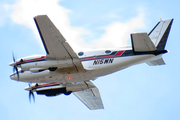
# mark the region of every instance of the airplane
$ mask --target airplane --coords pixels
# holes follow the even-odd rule
[[[25,57],[15,60],[14,55],[13,56],[13,61],[9,65],[13,67],[14,71],[10,76],[11,79],[18,81],[32,83],[24,89],[29,91],[29,97],[30,101],[32,96],[34,100],[34,91],[39,95],[54,96],[61,95],[59,94],[69,95],[72,93],[80,100],[91,110],[104,109],[104,107],[98,88],[91,82],[99,77],[116,72],[134,65],[142,63],[146,63],[151,66],[164,65],[165,63],[162,57],[162,55],[168,52],[165,47],[171,27],[173,19],[160,20],[154,28],[148,34],[145,32],[132,33],[130,34],[132,46],[119,48],[110,50],[111,49],[102,50],[82,51],[75,53],[74,51],[60,32],[52,22],[47,15],[39,15],[33,18],[36,25],[46,52],[46,55],[36,55]]]

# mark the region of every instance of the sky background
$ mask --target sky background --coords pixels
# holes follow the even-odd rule
[[[180,62],[179,51],[180,41],[177,36],[179,35],[180,17],[178,12],[180,11],[179,4],[180,4],[179,0],[174,0],[170,1],[166,0],[135,0],[122,0],[70,0],[72,1],[64,0],[0,0],[0,38],[1,64],[0,73],[1,77],[0,82],[0,119],[5,120],[39,120],[37,119],[52,120],[110,120],[108,119],[117,120],[180,120]],[[91,111],[73,95],[67,96],[62,95],[54,97],[48,97],[35,94],[36,103],[29,103],[28,96],[28,91],[23,90],[29,84],[10,80],[9,76],[12,72],[12,68],[8,64],[13,61],[12,56],[12,52],[14,52],[16,58],[19,58],[36,54],[45,54],[45,51],[43,47],[34,22],[33,17],[42,14],[47,14],[68,41],[75,51],[79,51],[103,48],[108,49],[127,45],[131,45],[130,40],[130,33],[135,32],[149,32],[157,23],[161,19],[175,18],[174,19],[166,48],[170,52],[162,56],[167,65],[162,66],[152,67],[145,64],[136,65],[115,73],[101,77],[95,80],[94,83],[99,89],[105,109]]]

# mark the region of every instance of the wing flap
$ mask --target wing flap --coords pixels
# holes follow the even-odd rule
[[[75,92],[73,92],[75,96],[81,100],[89,109],[93,110],[100,109],[104,109],[104,108],[101,98],[99,91],[97,87],[96,87],[94,88],[93,88],[81,91]]]
[[[132,45],[134,53],[135,52],[140,52],[155,51],[156,49],[156,47],[155,46],[147,34],[148,33],[132,33],[131,36]]]

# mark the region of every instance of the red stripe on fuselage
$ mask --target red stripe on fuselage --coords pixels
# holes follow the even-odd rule
[[[117,57],[121,56],[124,52],[125,51],[119,51],[114,55],[108,55],[96,57],[96,56],[91,57],[87,58],[80,58],[81,61],[90,60],[97,59],[106,58]]]
[[[120,56],[125,52],[123,51],[119,51],[114,55],[116,56]]]
[[[123,51],[119,51],[114,55],[109,55],[101,56],[97,57],[95,56],[88,58],[82,58],[79,60],[83,61],[88,60],[98,59],[105,58],[116,57],[120,56],[124,53],[124,49]],[[41,58],[37,58],[26,60],[25,60],[22,62],[18,62],[15,64],[20,64],[25,63],[37,61],[45,59],[46,56],[42,56]]]

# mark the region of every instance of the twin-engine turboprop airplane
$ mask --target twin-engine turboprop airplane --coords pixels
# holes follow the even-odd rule
[[[10,78],[14,80],[31,83],[35,83],[28,86],[24,89],[31,91],[29,93],[29,97],[34,96],[33,92],[37,92],[35,93],[48,96],[55,96],[61,94],[68,95],[72,93],[76,96],[90,109],[103,109],[104,107],[100,95],[98,88],[90,80],[94,80],[98,77],[112,73],[118,71],[136,64],[142,63],[146,63],[151,66],[164,65],[165,63],[162,58],[162,54],[166,53],[165,47],[170,30],[172,25],[173,19],[168,19],[159,21],[149,34],[145,33],[133,33],[129,36],[131,36],[132,47],[121,48],[110,50],[101,50],[75,53],[71,47],[59,31],[51,21],[46,15],[41,15],[34,18],[36,24],[43,43],[45,49],[47,54],[45,55],[39,55],[26,57],[16,60],[13,58],[14,61],[9,65],[14,67],[16,72],[10,75]],[[22,70],[18,70],[19,67]]]

